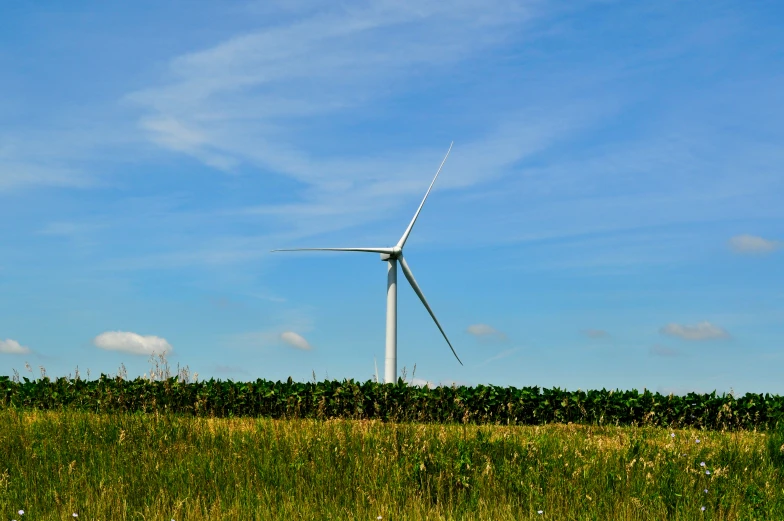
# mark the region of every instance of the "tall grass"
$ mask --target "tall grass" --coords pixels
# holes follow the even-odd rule
[[[369,519],[471,519],[648,520],[671,519],[784,519],[784,433],[673,431],[663,429],[556,425],[530,427],[394,424],[371,421],[329,420],[212,419],[169,415],[97,414],[72,411],[0,410],[0,520],[70,520],[75,512],[80,520],[182,520]]]

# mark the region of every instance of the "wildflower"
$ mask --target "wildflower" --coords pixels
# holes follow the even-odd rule
[[[695,442],[696,443],[700,443],[700,439],[698,437]]]
[[[706,475],[710,475],[712,473],[708,470],[705,471]]]
[[[672,439],[673,438],[675,437],[675,433],[671,433],[670,435]]]
[[[708,493],[708,489],[704,489],[704,493],[708,494],[706,493]]]
[[[543,510],[538,510],[537,513],[541,515],[542,513],[543,515]]]
[[[21,510],[21,508],[18,512],[18,514],[21,515],[19,516],[24,515],[24,510]]]
[[[380,520],[382,519],[382,516],[380,515],[375,519]]]
[[[705,511],[706,509],[705,505],[704,507],[703,505],[701,508],[701,511]]]
[[[74,518],[78,517],[78,514],[76,513],[74,513],[72,514]]]
[[[704,461],[700,463],[701,468],[702,467],[705,467],[706,465]]]

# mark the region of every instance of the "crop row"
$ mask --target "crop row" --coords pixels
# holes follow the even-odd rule
[[[645,390],[608,390],[572,391],[534,387],[500,387],[491,385],[422,387],[407,384],[401,379],[394,385],[348,380],[305,383],[258,380],[251,382],[211,380],[187,383],[175,377],[155,381],[139,378],[131,380],[103,375],[97,380],[70,379],[66,378],[15,381],[7,377],[0,377],[0,408],[60,409],[65,408],[98,412],[158,412],[220,417],[244,416],[282,418],[316,418],[375,419],[398,422],[498,424],[521,424],[576,423],[600,425],[646,425],[711,429],[770,429],[784,418],[784,396],[751,393],[738,398],[730,394],[663,395]]]

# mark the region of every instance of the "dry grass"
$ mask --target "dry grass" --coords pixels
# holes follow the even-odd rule
[[[81,519],[378,519],[574,519],[715,519],[784,519],[784,482],[781,465],[771,456],[767,433],[670,431],[664,429],[553,425],[531,427],[393,424],[374,421],[316,420],[218,419],[136,414],[99,415],[72,411],[54,412],[4,410],[0,412],[0,519],[12,519],[18,509],[26,510],[25,519],[71,519],[75,511]]]

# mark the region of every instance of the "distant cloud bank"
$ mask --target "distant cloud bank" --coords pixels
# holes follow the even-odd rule
[[[784,242],[781,241],[765,239],[759,236],[745,235],[733,236],[728,242],[731,249],[737,253],[768,253],[778,249],[784,246]]]
[[[144,336],[131,332],[113,331],[109,331],[99,334],[93,341],[96,347],[111,351],[117,351],[137,355],[150,355],[167,354],[173,350],[172,346],[163,338],[155,336]]]
[[[707,340],[729,338],[730,334],[725,330],[706,321],[693,325],[683,325],[672,323],[661,328],[660,332],[663,334],[680,338],[687,340]]]
[[[284,343],[292,347],[303,350],[310,350],[313,348],[306,339],[300,335],[294,332],[288,331],[281,333],[280,338]]]
[[[11,339],[4,340],[0,340],[0,353],[7,354],[26,354],[32,352],[29,348],[21,345],[18,341]]]

